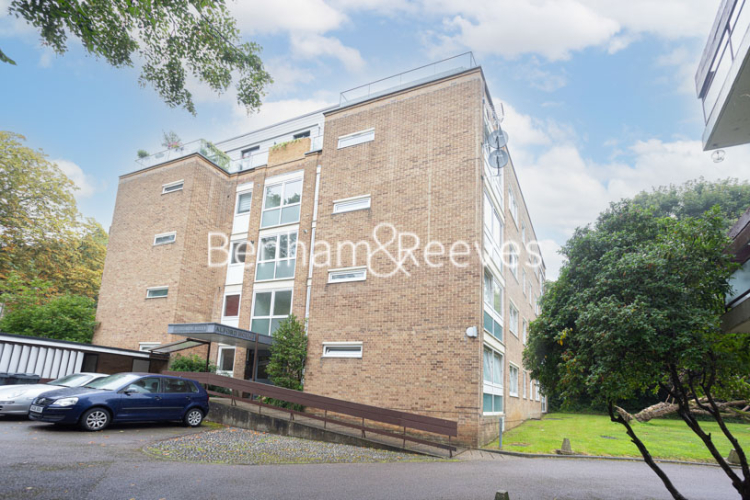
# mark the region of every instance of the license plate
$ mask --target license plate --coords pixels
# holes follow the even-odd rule
[[[42,413],[43,409],[43,407],[35,405],[31,405],[30,407],[30,411],[33,412],[38,413]]]

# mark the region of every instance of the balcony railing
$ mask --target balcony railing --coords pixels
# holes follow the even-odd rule
[[[477,64],[472,53],[469,52],[404,72],[351,89],[340,94],[340,102],[341,106],[364,100],[422,82],[430,81],[435,79],[454,74],[476,67]]]
[[[704,118],[707,123],[717,103],[720,94],[734,61],[738,56],[745,57],[739,51],[743,40],[750,27],[750,0],[724,0],[720,8],[703,54],[699,68],[696,74],[696,88],[698,96],[703,101]]]
[[[269,151],[265,151],[256,153],[244,158],[232,161],[229,169],[229,173],[234,173],[253,169],[268,163]]]
[[[151,167],[160,164],[186,157],[195,154],[200,154],[206,159],[224,170],[229,171],[231,160],[225,153],[211,143],[202,139],[200,139],[170,149],[141,158],[135,161],[145,168]]]

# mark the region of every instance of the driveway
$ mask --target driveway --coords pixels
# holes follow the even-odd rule
[[[644,463],[583,460],[528,459],[495,455],[489,459],[443,462],[282,465],[231,465],[188,463],[166,460],[145,454],[141,449],[152,442],[203,431],[167,425],[144,425],[116,426],[99,433],[86,433],[27,421],[0,420],[0,499],[236,499],[402,499],[491,500],[498,489],[510,490],[511,499],[597,499],[670,498],[660,481]],[[665,470],[687,498],[724,500],[738,498],[722,472],[716,468],[695,466],[665,465]]]

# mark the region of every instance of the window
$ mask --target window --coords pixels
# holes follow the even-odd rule
[[[526,225],[524,221],[521,225],[521,231],[522,241],[525,246],[527,241],[526,238]]]
[[[509,363],[509,395],[511,396],[518,397],[519,368]]]
[[[295,140],[303,138],[310,137],[310,132],[308,129],[307,131],[301,132],[293,135],[293,140]]]
[[[261,224],[262,228],[299,222],[300,216],[300,208],[302,188],[302,179],[297,179],[266,186],[265,191],[265,196]]]
[[[236,241],[231,243],[230,258],[230,264],[244,264],[246,259],[247,247],[247,241]]]
[[[496,351],[485,346],[483,353],[483,413],[499,413],[503,412],[503,354]]]
[[[518,224],[518,205],[512,188],[509,187],[509,210],[513,218],[515,223]]]
[[[139,380],[129,385],[125,388],[123,392],[130,392],[142,394],[157,393],[161,392],[160,389],[160,377],[147,377]]]
[[[155,246],[169,244],[174,243],[176,239],[176,232],[171,232],[169,233],[164,233],[155,235],[153,245]]]
[[[541,395],[540,387],[540,383],[538,382],[539,381],[535,382],[535,399],[538,403],[540,401]]]
[[[232,376],[234,371],[235,355],[235,346],[223,346],[219,346],[217,361],[217,368],[216,370],[217,374],[227,376]]]
[[[502,261],[499,250],[503,244],[503,224],[488,194],[485,191],[484,198],[484,226],[485,244],[498,265],[502,267]]]
[[[360,210],[369,209],[371,205],[371,199],[370,195],[359,196],[342,200],[334,201],[334,207],[333,212],[334,214]]]
[[[255,153],[259,151],[260,147],[259,145],[242,150],[241,153],[241,158],[244,159],[248,158],[254,154]]]
[[[525,370],[523,373],[523,398],[526,399],[527,399],[527,373]]]
[[[533,380],[529,378],[529,399],[532,400],[533,398],[533,390],[534,382]]]
[[[335,283],[357,281],[366,281],[367,271],[365,267],[360,268],[353,268],[333,270],[329,271],[328,283]]]
[[[323,357],[342,358],[362,358],[362,350],[363,352],[362,342],[345,342],[337,343],[323,342]]]
[[[164,393],[197,393],[198,389],[193,382],[187,380],[174,378],[163,378]]]
[[[528,329],[529,325],[527,321],[525,319],[523,322],[523,344],[526,345],[528,341]]]
[[[275,332],[282,320],[287,318],[291,312],[292,296],[292,290],[275,290],[277,291],[256,292],[253,308],[253,312],[251,324],[251,331],[267,335],[271,335]]]
[[[174,182],[162,185],[162,194],[166,194],[177,191],[182,190],[184,185],[184,180]]]
[[[256,281],[290,278],[294,276],[296,260],[296,251],[297,231],[289,233],[281,234],[261,238],[261,243],[256,272]]]
[[[518,274],[519,260],[517,244],[511,241],[508,245],[508,266],[516,280],[518,280]]]
[[[224,305],[222,314],[224,318],[239,317],[240,294],[229,294],[224,297]]]
[[[246,214],[250,212],[252,199],[252,191],[241,193],[237,194],[236,209],[236,215]]]
[[[503,304],[503,289],[498,280],[487,270],[485,270],[484,279],[484,300],[485,304],[484,311],[484,327],[486,331],[502,342],[503,340],[502,318]]]
[[[166,298],[168,294],[168,287],[153,287],[147,289],[147,298]]]
[[[338,137],[338,149],[340,149],[364,143],[369,142],[374,140],[374,128],[342,136]]]
[[[517,308],[513,304],[509,302],[509,322],[508,324],[510,332],[514,334],[518,338],[519,316],[519,312]]]
[[[525,297],[527,294],[527,283],[526,272],[524,269],[522,272],[522,290]]]
[[[162,344],[159,342],[139,342],[139,351],[146,352],[150,351],[155,348],[156,348]]]

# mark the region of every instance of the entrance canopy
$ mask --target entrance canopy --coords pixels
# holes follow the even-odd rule
[[[189,323],[185,324],[169,324],[167,333],[187,337],[183,340],[164,345],[152,350],[152,352],[166,353],[186,349],[213,342],[240,347],[253,350],[257,347],[266,348],[273,343],[273,337],[217,323]]]

